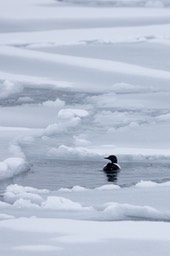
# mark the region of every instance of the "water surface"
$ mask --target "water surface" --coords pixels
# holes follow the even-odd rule
[[[47,159],[43,160],[37,160],[31,163],[31,170],[28,172],[8,180],[0,182],[0,190],[2,195],[7,185],[12,184],[18,184],[24,186],[29,186],[42,189],[56,190],[63,187],[70,188],[76,185],[82,186],[88,188],[93,188],[107,184],[116,184],[122,186],[131,186],[142,180],[148,181],[163,182],[170,180],[170,163],[139,163],[131,162],[133,163],[125,162],[121,163],[122,170],[115,177],[109,177],[101,170],[106,162],[100,161],[68,160],[67,161],[57,160],[52,160]]]

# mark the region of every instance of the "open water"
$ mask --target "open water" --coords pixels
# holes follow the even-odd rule
[[[148,181],[163,182],[170,180],[170,163],[157,163],[159,162],[151,163],[137,163],[133,162],[131,163],[127,162],[120,163],[122,170],[116,175],[106,175],[102,170],[103,166],[105,165],[105,161],[93,161],[75,160],[77,161],[69,160],[65,161],[57,160],[52,160],[47,159],[43,160],[37,160],[31,163],[31,170],[23,174],[7,180],[0,182],[0,190],[1,196],[6,188],[9,184],[18,184],[24,186],[29,186],[42,189],[56,190],[63,187],[70,188],[76,185],[83,186],[83,187],[92,188],[106,184],[116,184],[121,186],[125,186],[129,187],[133,185],[142,180]]]

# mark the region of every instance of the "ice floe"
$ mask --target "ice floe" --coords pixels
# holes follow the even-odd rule
[[[108,256],[112,253],[119,256],[138,255],[170,256],[170,211],[169,198],[170,188],[169,175],[170,139],[169,134],[170,62],[168,57],[170,42],[170,12],[169,8],[170,0],[55,0],[7,0],[0,2],[0,150],[0,241],[1,254],[7,256],[18,254],[33,256],[37,254],[60,255],[89,255]],[[108,184],[102,170],[104,163],[103,157],[110,154],[116,154],[123,167],[119,177],[126,175],[126,182]],[[27,163],[31,163],[32,171],[24,174],[29,168]],[[98,183],[97,174],[101,179]]]
[[[13,158],[8,158],[1,162],[0,163],[0,180],[1,180],[14,177],[14,176],[22,173],[29,170],[30,167],[29,166],[26,161],[22,158],[16,157],[11,157]]]
[[[20,84],[16,84],[16,83],[9,80],[4,80],[6,81],[0,81],[0,88],[1,86],[0,95],[0,99],[7,98],[12,95],[15,94],[16,94],[22,91],[23,90],[23,86]]]

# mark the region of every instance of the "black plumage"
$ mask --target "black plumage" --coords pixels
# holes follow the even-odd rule
[[[109,156],[104,158],[110,160],[111,162],[112,163],[108,163],[105,167],[104,165],[103,171],[108,172],[112,173],[110,172],[116,172],[120,171],[120,167],[117,162],[118,162],[117,157],[115,155],[111,155]]]

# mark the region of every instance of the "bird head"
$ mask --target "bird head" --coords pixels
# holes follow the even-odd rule
[[[117,163],[118,161],[116,156],[115,155],[111,155],[107,157],[104,158],[109,160],[113,163]]]

